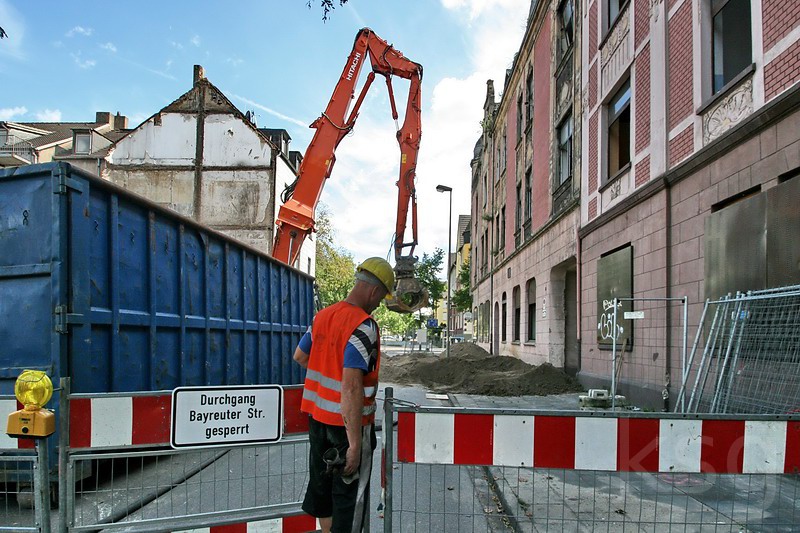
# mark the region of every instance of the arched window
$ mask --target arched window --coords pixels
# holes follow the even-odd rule
[[[516,342],[520,342],[521,313],[520,286],[515,286],[512,293],[513,311],[513,334],[512,341]]]

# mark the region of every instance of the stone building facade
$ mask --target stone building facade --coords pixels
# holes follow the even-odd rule
[[[583,116],[580,226],[580,378],[587,386],[608,386],[612,370],[608,339],[602,327],[605,304],[617,297],[634,298],[632,309],[654,308],[644,298],[687,298],[690,343],[696,330],[705,299],[731,292],[800,283],[800,251],[792,245],[800,228],[800,128],[800,3],[772,0],[589,0],[583,34],[582,100],[586,103]],[[628,321],[620,326],[632,334],[625,347],[618,370],[620,390],[639,404],[670,408],[680,385],[682,336],[680,311],[673,307],[664,312],[661,332],[649,337],[643,321]],[[776,272],[772,265],[795,265]]]
[[[101,176],[155,202],[192,218],[266,253],[271,251],[274,238],[274,225],[282,191],[296,179],[300,158],[298,153],[289,151],[290,137],[285,130],[258,128],[251,118],[237,109],[220,90],[204,77],[202,67],[196,66],[193,85],[191,89],[119,139],[101,155]],[[307,239],[294,266],[312,276],[315,272],[315,241]]]
[[[496,102],[493,80],[488,82],[484,108],[483,133],[476,145],[472,165],[472,267],[473,313],[476,342],[494,354],[513,356],[534,364],[547,362],[574,373],[578,371],[577,250],[581,165],[578,157],[581,126],[580,73],[580,3],[573,0],[532,1],[522,44],[505,79],[502,97]]]

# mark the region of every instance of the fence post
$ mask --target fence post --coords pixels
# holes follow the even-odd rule
[[[42,532],[50,532],[50,504],[48,450],[47,438],[41,438],[35,440],[35,445],[37,453],[37,461],[34,467],[34,485],[35,513],[37,517],[37,524]]]
[[[705,318],[709,305],[709,299],[706,300],[698,325],[696,335],[690,353],[686,359],[684,374],[677,402],[676,403],[676,410],[679,403],[681,406],[681,412],[686,413],[687,409],[685,402],[687,391],[689,376],[693,364],[703,328]],[[684,321],[684,330],[688,332],[686,317]],[[684,302],[684,314],[685,318],[687,314],[686,302]],[[701,369],[698,369],[696,383],[699,378]],[[705,361],[705,349],[702,360]],[[688,405],[691,410],[691,398]],[[716,313],[713,321],[716,322]],[[686,333],[683,337],[686,338]]]
[[[58,497],[59,507],[58,511],[59,521],[59,533],[67,533],[68,529],[67,520],[67,511],[68,507],[67,498],[67,479],[69,438],[70,432],[69,422],[70,412],[69,408],[70,388],[70,379],[61,377],[59,387],[59,401],[58,472]]]
[[[612,334],[612,363],[611,386],[611,404],[612,412],[616,411],[616,389],[617,355],[617,314],[618,298],[613,298],[613,307],[614,311],[613,315]]]
[[[383,434],[384,444],[384,475],[385,491],[384,514],[384,532],[392,532],[392,484],[393,462],[393,452],[394,426],[392,405],[393,397],[393,387],[385,387],[384,404]]]

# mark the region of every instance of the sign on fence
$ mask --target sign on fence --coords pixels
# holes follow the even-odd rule
[[[179,387],[174,390],[172,396],[172,420],[170,444],[174,448],[225,446],[240,444],[261,444],[279,441],[282,437],[283,421],[283,392],[281,387],[277,385],[257,386],[193,387]]]

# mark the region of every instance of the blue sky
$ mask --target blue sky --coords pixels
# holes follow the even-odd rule
[[[0,0],[0,24],[10,36],[0,42],[0,120],[31,121],[93,121],[95,111],[121,112],[133,127],[191,88],[193,64],[202,64],[210,81],[223,91],[242,111],[255,110],[259,127],[286,128],[292,137],[292,149],[304,151],[313,133],[307,126],[324,110],[359,28],[368,26],[411,59],[423,65],[423,135],[418,166],[419,254],[447,247],[447,197],[435,191],[437,183],[453,187],[453,227],[459,214],[469,214],[470,178],[469,160],[478,137],[486,80],[493,77],[500,92],[504,73],[521,41],[530,0],[353,0],[335,10],[325,23],[317,0],[308,8],[305,0],[273,0],[225,2],[198,0],[190,2],[140,0],[136,2]],[[387,256],[393,232],[399,154],[384,84],[379,80],[372,87],[353,134],[343,140],[337,153],[337,164],[321,198],[331,212],[338,243],[359,260],[372,255]],[[394,88],[402,116],[407,84],[398,79]]]

